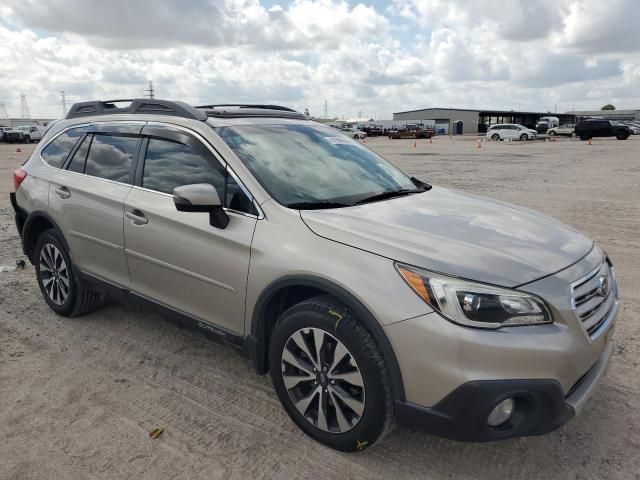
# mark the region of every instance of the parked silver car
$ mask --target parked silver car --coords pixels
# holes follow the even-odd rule
[[[110,102],[86,102],[73,105],[67,118],[53,125],[26,164],[15,172],[11,198],[25,253],[33,264],[43,297],[54,312],[68,317],[93,311],[105,294],[158,306],[174,318],[221,338],[248,357],[259,374],[270,372],[276,393],[292,420],[308,435],[333,448],[349,452],[371,446],[399,423],[458,440],[484,441],[547,433],[579,414],[607,370],[613,351],[612,337],[619,305],[617,285],[611,260],[591,239],[545,215],[501,202],[427,184],[400,171],[362,144],[287,108],[274,106],[190,106],[180,102],[141,99],[124,106]]]

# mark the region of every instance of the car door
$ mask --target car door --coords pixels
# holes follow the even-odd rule
[[[73,262],[80,270],[119,286],[129,287],[129,276],[124,253],[123,216],[123,203],[130,189],[134,176],[134,159],[137,155],[141,142],[140,131],[143,124],[91,125],[62,168],[57,170],[50,180],[49,195],[49,208],[52,215],[61,228],[70,247]]]
[[[244,306],[251,245],[258,216],[257,209],[248,193],[226,166],[200,139],[190,133],[165,126],[148,126],[143,129],[144,143],[136,174],[136,184],[125,199],[125,252],[130,273],[132,292],[227,332],[239,335],[244,334]],[[173,201],[172,192],[175,187],[201,183],[213,184],[219,194],[230,220],[225,229],[212,227],[207,213],[179,212]]]

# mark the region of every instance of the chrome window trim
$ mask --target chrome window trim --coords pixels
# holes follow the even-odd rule
[[[120,125],[125,124],[147,126],[161,126],[183,131],[192,135],[203,144],[226,169],[243,191],[249,198],[259,215],[254,215],[223,207],[226,212],[253,218],[260,220],[265,218],[264,212],[254,197],[235,172],[216,150],[197,132],[191,129],[178,125],[164,122],[137,120],[128,120],[118,121],[110,120],[108,121],[100,121],[80,123],[68,126],[59,131],[38,150],[38,157],[46,167],[71,174],[89,177],[99,180],[155,193],[172,197],[172,195],[138,186],[93,176],[52,166],[42,157],[41,152],[52,142],[59,136],[70,129],[86,127],[98,124],[107,126],[112,125]]]
[[[38,156],[40,159],[46,166],[56,170],[65,171],[69,171],[66,169],[52,166],[43,158],[41,154],[44,149],[48,147],[50,143],[51,143],[62,134],[71,129],[86,127],[97,124],[106,125],[123,125],[121,124],[139,125],[144,126],[149,122],[140,120],[115,121],[111,120],[112,121],[98,121],[94,122],[80,123],[68,126],[64,128],[57,133],[44,144],[42,146],[38,145]],[[62,164],[66,163],[67,158],[65,158],[65,162]],[[78,172],[69,172],[73,174]],[[96,179],[100,177],[92,177]],[[113,182],[117,184],[121,182]]]
[[[102,182],[106,182],[127,187],[131,188],[135,187],[132,184],[120,182],[104,178],[85,174],[85,173],[76,172],[65,169],[59,169],[55,167],[50,167],[58,170],[70,174],[87,178],[98,180]],[[48,179],[48,181],[53,181],[55,180]]]

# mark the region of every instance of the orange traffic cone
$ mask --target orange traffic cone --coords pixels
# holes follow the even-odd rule
[[[17,147],[16,149],[16,153],[20,153],[22,152],[21,148]]]
[[[430,136],[429,140],[429,144],[432,144],[432,139]]]
[[[480,148],[478,149],[482,148],[481,146],[482,142],[481,139],[478,139],[477,142],[477,148]]]
[[[590,137],[588,140],[588,145],[592,145],[592,140]]]
[[[417,146],[417,142],[415,141],[414,140],[413,148],[416,148]]]

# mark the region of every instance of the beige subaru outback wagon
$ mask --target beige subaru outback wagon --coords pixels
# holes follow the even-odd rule
[[[337,450],[352,451],[372,446],[398,423],[457,440],[486,441],[547,433],[579,414],[608,368],[613,349],[612,337],[619,303],[614,269],[609,258],[591,239],[545,215],[494,200],[434,186],[405,174],[357,141],[285,107],[270,105],[209,105],[194,107],[181,102],[138,99],[130,101],[93,101],[74,104],[66,118],[50,128],[28,161],[15,174],[11,198],[25,253],[33,264],[43,297],[53,311],[62,316],[86,315],[106,296],[160,306],[173,318],[221,338],[250,359],[259,374],[270,372],[277,395],[293,421],[309,436]]]

